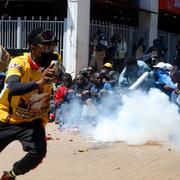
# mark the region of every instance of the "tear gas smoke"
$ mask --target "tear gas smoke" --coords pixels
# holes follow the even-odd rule
[[[100,141],[107,142],[124,141],[129,144],[134,145],[139,145],[147,143],[150,141],[153,141],[162,143],[166,143],[168,142],[179,147],[180,143],[180,115],[178,112],[178,107],[170,102],[168,98],[165,94],[161,92],[157,89],[151,89],[148,93],[136,91],[128,95],[123,95],[121,100],[117,96],[106,99],[98,106],[96,112],[94,112],[94,116],[91,108],[86,107],[86,111],[89,110],[91,115],[89,121],[86,119],[81,117],[81,119],[78,123],[81,132],[94,138],[95,140]],[[95,125],[87,125],[88,123],[92,123],[92,121],[95,121]],[[73,113],[77,110],[73,109]],[[78,115],[81,113],[78,111]],[[72,107],[75,108],[80,106]]]

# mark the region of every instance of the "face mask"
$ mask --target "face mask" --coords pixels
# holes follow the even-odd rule
[[[39,57],[39,66],[42,67],[46,68],[50,66],[52,59],[53,61],[54,55],[52,52],[46,52],[42,53],[42,55],[40,59]]]

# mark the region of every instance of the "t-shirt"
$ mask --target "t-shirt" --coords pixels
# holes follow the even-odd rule
[[[98,93],[99,93],[101,89],[102,90],[106,90],[110,92],[112,91],[112,88],[110,84],[108,83],[101,83],[101,86],[99,87],[98,88],[95,84],[91,87],[90,92],[93,93],[91,92]]]
[[[62,103],[67,92],[68,88],[64,85],[62,83],[61,87],[60,85],[56,92],[54,96],[54,100],[56,104],[61,103]]]
[[[8,122],[11,124],[21,123],[26,122],[30,122],[36,119],[43,119],[44,124],[48,122],[48,114],[50,107],[50,103],[51,85],[46,85],[41,89],[35,89],[29,93],[23,94],[25,95],[10,96],[9,94],[9,90],[7,84],[5,82],[5,85],[5,86],[0,95],[0,121],[3,122]],[[24,83],[32,81],[37,81],[41,78],[42,74],[40,71],[31,69],[31,67],[29,61],[29,53],[25,53],[21,56],[18,56],[12,59],[9,65],[7,74],[6,78],[6,82],[8,77],[15,75],[19,76],[21,80],[21,83]]]
[[[155,69],[154,74],[154,75],[157,80],[157,82],[163,85],[167,85],[171,87],[172,89],[176,89],[177,87],[178,86],[174,83],[173,83],[169,74],[166,70],[162,69]]]

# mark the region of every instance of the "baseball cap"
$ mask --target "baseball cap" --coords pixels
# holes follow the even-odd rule
[[[156,65],[152,66],[156,68],[166,69],[165,63],[161,62],[157,63]]]
[[[166,69],[170,71],[173,69],[173,66],[169,63],[164,64],[166,65]]]
[[[173,66],[171,64],[167,63],[159,62],[159,63],[153,66],[153,67],[157,68],[161,68],[162,69],[171,71],[173,68]]]

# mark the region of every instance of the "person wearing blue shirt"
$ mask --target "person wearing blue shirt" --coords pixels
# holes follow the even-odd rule
[[[136,82],[138,78],[142,76],[145,72],[149,72],[149,76],[144,80],[138,88],[140,88],[145,91],[150,89],[150,88],[154,86],[153,80],[152,76],[150,72],[151,72],[151,68],[143,61],[138,60],[133,56],[131,57],[127,57],[126,60],[126,65],[119,77],[119,87],[122,88],[128,88]]]
[[[99,72],[95,72],[97,73],[94,73],[93,78],[93,84],[90,90],[91,96],[94,97],[102,97],[104,95],[110,93],[108,92],[112,92],[112,88],[111,84],[107,83],[105,83],[103,82],[103,78]]]
[[[159,62],[158,64],[154,66],[154,74],[155,82],[155,86],[163,92],[170,97],[171,97],[172,92],[177,88],[177,86],[172,80],[170,76],[170,71],[171,71],[173,67],[168,63]]]

